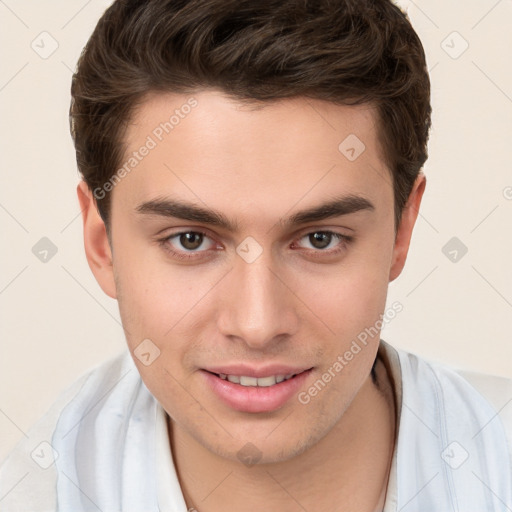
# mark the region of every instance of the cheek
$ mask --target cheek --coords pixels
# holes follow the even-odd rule
[[[314,276],[304,274],[297,285],[298,295],[317,318],[316,327],[321,329],[327,336],[332,335],[344,343],[348,342],[366,328],[374,324],[384,310],[386,301],[389,269],[379,261],[372,262],[367,259],[353,263],[349,263],[335,267]],[[307,318],[313,318],[310,312]]]
[[[119,306],[123,322],[129,332],[141,336],[149,337],[154,336],[159,338],[172,327],[174,319],[184,311],[187,296],[190,292],[192,285],[183,274],[166,263],[159,248],[145,240],[140,240],[135,237],[124,235],[119,228],[114,244],[113,262]],[[114,250],[119,247],[119,251]]]
[[[140,374],[145,384],[154,396],[163,404],[167,411],[174,411],[178,404],[190,405],[179,383],[188,375],[183,364],[193,333],[187,329],[187,311],[191,310],[192,286],[178,276],[167,276],[146,260],[143,264],[134,257],[129,259],[120,258],[117,262],[116,281],[118,288],[118,297],[119,309],[127,343]],[[149,352],[149,360],[144,358]],[[168,397],[174,397],[171,402]]]
[[[173,372],[187,372],[190,365],[186,363],[187,354],[197,348],[200,330],[205,328],[204,323],[213,317],[212,306],[215,302],[212,291],[222,274],[222,269],[212,269],[171,265],[161,257],[156,257],[148,252],[144,257],[139,257],[133,252],[128,251],[129,257],[114,258],[119,308],[129,347],[133,352],[143,340],[149,339],[161,350],[158,362]],[[143,375],[146,368],[141,367]],[[197,321],[202,319],[203,325]]]

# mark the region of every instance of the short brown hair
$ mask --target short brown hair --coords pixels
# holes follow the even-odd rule
[[[427,158],[427,142],[431,123],[430,84],[423,47],[406,15],[390,0],[117,0],[103,14],[81,55],[72,79],[70,117],[71,131],[76,150],[78,169],[91,190],[100,188],[111,179],[120,164],[124,154],[123,135],[136,106],[150,92],[174,92],[187,94],[207,88],[218,88],[235,99],[262,102],[299,96],[323,100],[345,105],[370,104],[377,108],[380,140],[386,164],[393,176],[396,227],[415,180]],[[97,198],[98,211],[109,230],[110,193]]]

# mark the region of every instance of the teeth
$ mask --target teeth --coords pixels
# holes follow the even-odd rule
[[[240,381],[239,383],[244,386],[257,386],[258,384],[258,379],[253,377],[241,376],[240,377]]]
[[[267,387],[276,384],[276,380],[275,376],[269,376],[269,377],[254,379],[257,380],[257,385],[260,387]]]
[[[251,387],[268,387],[280,383],[293,377],[296,374],[280,375],[271,376],[260,378],[245,376],[239,376],[233,375],[219,374],[219,377],[224,380],[244,386]]]

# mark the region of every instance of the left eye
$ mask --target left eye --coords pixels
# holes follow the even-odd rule
[[[329,231],[315,231],[304,236],[299,240],[305,240],[309,245],[308,249],[323,250],[333,248],[341,242],[345,241],[346,237],[338,233],[333,232]]]
[[[208,246],[201,249],[205,250],[212,247],[215,243],[207,237],[204,233],[198,232],[181,232],[183,233],[178,233],[167,238],[168,243],[175,249],[180,251],[199,252],[198,250],[207,242]]]

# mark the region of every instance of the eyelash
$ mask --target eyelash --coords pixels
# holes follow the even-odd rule
[[[326,250],[318,249],[307,249],[306,251],[314,258],[320,258],[327,255],[332,256],[337,254],[345,249],[352,242],[354,237],[346,235],[330,230],[316,230],[305,233],[297,239],[301,240],[304,238],[316,233],[328,234],[338,239],[340,243],[333,249]],[[169,241],[184,234],[188,234],[192,233],[196,234],[200,234],[207,238],[210,238],[208,234],[200,230],[191,230],[178,232],[158,240],[160,246],[173,257],[182,260],[189,260],[201,258],[201,254],[207,251],[186,251],[180,252],[176,251],[169,246]]]

